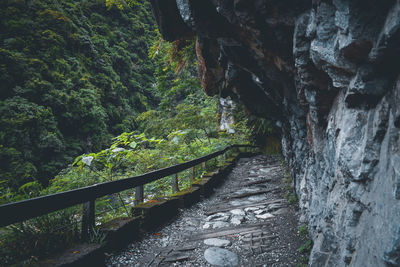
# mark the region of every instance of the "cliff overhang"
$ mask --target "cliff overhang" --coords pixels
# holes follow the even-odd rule
[[[392,0],[311,0],[152,0],[155,16],[163,38],[171,41],[197,37],[196,49],[199,65],[199,72],[205,92],[210,95],[231,95],[246,105],[249,111],[258,116],[268,118],[282,129],[282,148],[285,159],[291,169],[304,219],[308,221],[315,244],[309,264],[335,266],[365,266],[400,265],[400,128],[400,2]]]

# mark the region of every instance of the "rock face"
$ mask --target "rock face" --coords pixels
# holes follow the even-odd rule
[[[281,129],[283,154],[292,172],[304,219],[308,221],[315,244],[311,255],[310,264],[317,266],[384,266],[400,266],[400,260],[400,30],[400,1],[390,0],[214,0],[151,0],[164,38],[168,40],[179,40],[197,35],[197,53],[199,60],[199,73],[206,93],[232,97],[244,103],[252,114],[270,119]],[[165,7],[166,1],[171,6]]]
[[[219,130],[228,132],[229,133],[235,133],[235,131],[233,127],[234,123],[234,110],[236,105],[235,104],[230,98],[224,99],[226,98],[220,98],[219,101],[219,113],[221,117],[220,119],[220,123]]]

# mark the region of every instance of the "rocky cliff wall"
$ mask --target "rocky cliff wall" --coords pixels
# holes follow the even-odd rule
[[[199,60],[199,72],[206,93],[212,95],[232,96],[245,104],[253,114],[269,118],[281,129],[283,154],[292,172],[304,220],[309,221],[310,231],[315,242],[310,261],[311,266],[400,266],[400,25],[400,1],[390,0],[217,0],[152,0],[155,15],[163,37],[169,41],[197,37],[197,53]]]

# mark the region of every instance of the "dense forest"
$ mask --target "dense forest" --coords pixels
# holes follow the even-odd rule
[[[220,112],[219,99],[207,97],[203,92],[197,72],[197,60],[195,52],[195,39],[183,42],[171,43],[163,41],[156,28],[148,0],[127,2],[96,0],[75,1],[25,0],[0,0],[0,177],[0,204],[68,190],[102,182],[129,177],[189,160],[212,152],[229,144],[247,142],[250,135],[245,114],[240,104],[235,107],[235,122],[229,132],[219,130]],[[0,265],[8,265],[23,260],[32,263],[79,240],[77,221],[81,216],[81,207],[74,207],[66,210],[0,229]],[[119,216],[129,216],[128,207],[134,198],[134,192],[126,192],[122,195],[101,199],[96,204],[96,211],[100,213],[98,221],[103,222]],[[145,190],[147,200],[171,194],[170,177],[146,185]],[[190,186],[190,174],[185,172],[179,182],[182,189]]]
[[[138,114],[156,105],[157,101],[154,91],[154,76],[155,66],[148,56],[148,50],[156,37],[155,27],[148,2],[144,1],[139,5],[121,10],[117,8],[106,8],[103,0],[95,1],[45,1],[1,0],[0,5],[1,27],[0,36],[0,165],[0,177],[2,183],[16,190],[26,182],[36,180],[45,185],[59,171],[81,153],[98,151],[110,144],[111,137],[138,128],[135,119]]]

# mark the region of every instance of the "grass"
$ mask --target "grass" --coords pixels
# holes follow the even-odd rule
[[[311,239],[307,239],[303,245],[299,248],[299,253],[301,254],[300,258],[300,262],[299,262],[298,266],[307,266],[309,261],[309,257],[313,246],[313,243]]]
[[[293,183],[289,173],[287,171],[283,180],[284,186],[286,190],[285,197],[290,205],[297,205],[298,203],[298,198],[293,187]]]
[[[308,236],[308,231],[307,226],[308,225],[305,224],[301,225],[298,229],[298,231],[301,237],[303,237],[303,238]]]
[[[299,267],[301,267],[308,266],[309,258],[313,245],[313,241],[311,240],[309,236],[308,227],[306,224],[302,224],[298,229],[299,235],[306,241],[300,246],[299,250],[300,256],[299,262],[300,261],[297,265]]]
[[[100,228],[94,227],[96,228],[93,228],[92,232],[88,241],[88,243],[93,244],[102,244],[104,241],[106,237],[106,234],[99,229]]]
[[[0,266],[9,266],[21,262],[17,265],[34,265],[40,259],[58,252],[66,248],[80,239],[80,231],[75,209],[71,208],[65,210],[59,211],[33,219],[20,223],[18,223],[2,228],[0,235]]]
[[[308,227],[305,223],[298,227],[299,236],[304,240],[304,243],[300,246],[299,251],[300,255],[299,260],[297,267],[304,267],[308,266],[309,258],[313,246],[313,242],[309,236]],[[284,186],[286,191],[285,195],[284,195],[290,205],[297,207],[299,201],[298,197],[295,193],[294,187],[293,186],[293,182],[289,172],[286,172],[283,181]],[[283,168],[285,165],[282,159]]]

